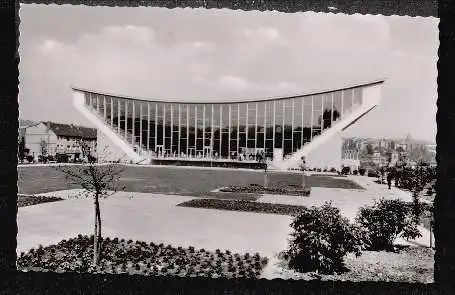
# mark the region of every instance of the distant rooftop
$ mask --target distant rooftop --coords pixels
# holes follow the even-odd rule
[[[19,119],[19,128],[24,128],[29,127],[40,124],[40,122],[36,121],[29,120]]]
[[[96,139],[97,137],[97,131],[95,128],[91,128],[69,124],[58,123],[47,121],[41,122],[46,125],[58,136],[71,137],[89,139]]]

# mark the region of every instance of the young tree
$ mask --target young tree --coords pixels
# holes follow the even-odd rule
[[[94,226],[93,257],[93,266],[97,266],[100,257],[102,232],[102,225],[100,209],[100,198],[107,198],[116,192],[120,189],[119,185],[120,175],[126,168],[125,166],[115,163],[96,163],[96,159],[91,158],[87,164],[75,165],[61,165],[54,167],[59,171],[64,173],[67,180],[79,184],[83,189],[82,193],[79,195],[84,197],[93,198],[94,202],[95,219]]]
[[[43,138],[41,138],[40,143],[40,151],[42,156],[43,154],[43,156],[47,155],[48,149],[48,142]]]

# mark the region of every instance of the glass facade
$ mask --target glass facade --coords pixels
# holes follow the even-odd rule
[[[249,102],[229,103],[183,103],[147,101],[110,96],[84,91],[86,107],[99,117],[121,138],[138,152],[147,152],[153,157],[163,157],[255,160],[258,154],[263,154],[272,159],[274,149],[282,149],[283,156],[294,153],[361,105],[363,100],[362,93],[362,86],[314,95]]]

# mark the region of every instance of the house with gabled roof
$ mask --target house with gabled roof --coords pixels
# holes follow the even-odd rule
[[[47,121],[40,122],[20,119],[19,122],[20,136],[20,140],[23,140],[26,149],[29,155],[33,155],[36,159],[40,154],[45,156],[49,155],[54,156],[57,154],[67,154],[76,157],[82,157],[88,155],[82,155],[82,150],[80,146],[80,142],[84,142],[87,144],[89,152],[92,156],[95,156],[97,139],[97,131],[95,128],[91,128],[70,124],[66,124]]]

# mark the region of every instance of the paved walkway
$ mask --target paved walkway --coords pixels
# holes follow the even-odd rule
[[[131,194],[121,192],[108,199],[101,200],[102,230],[105,237],[119,237],[127,239],[137,239],[186,247],[191,246],[213,250],[219,249],[230,250],[234,252],[258,252],[266,256],[270,257],[286,248],[289,231],[290,217],[286,216],[180,207],[174,205],[192,199],[191,197],[157,195],[138,193]],[[47,245],[82,234],[91,234],[93,227],[94,212],[93,201],[89,199],[69,199],[67,200],[19,208],[18,217],[18,252],[25,251],[40,244]]]

